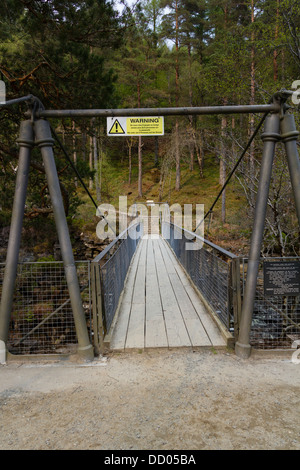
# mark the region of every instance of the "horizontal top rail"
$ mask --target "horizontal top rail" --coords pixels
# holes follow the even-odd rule
[[[102,117],[147,116],[162,116],[195,115],[231,114],[270,112],[280,112],[280,105],[276,103],[273,104],[253,105],[239,105],[217,106],[195,107],[182,107],[160,108],[139,108],[117,109],[83,109],[61,110],[38,110],[35,114],[37,118],[81,117]]]
[[[231,259],[235,259],[239,257],[230,252],[207,240],[194,232],[190,231],[171,222],[166,222],[168,223],[190,235],[191,235],[191,239],[193,238],[197,238],[207,245],[219,252],[223,255],[226,256]]]
[[[2,108],[13,105],[22,103],[23,102],[34,102],[35,98],[33,95],[27,95],[25,96],[9,100],[3,103],[0,103],[0,107]]]
[[[139,224],[140,223],[139,221],[131,225],[124,230],[108,245],[106,247],[103,251],[92,260],[92,263],[99,263],[109,252],[117,242],[125,238],[127,238],[123,236],[131,229]]]

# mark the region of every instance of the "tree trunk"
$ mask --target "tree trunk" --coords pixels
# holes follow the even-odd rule
[[[83,161],[86,161],[86,134],[84,131],[82,134],[82,157]]]
[[[179,142],[179,124],[177,119],[176,118],[175,131],[175,151],[176,171],[176,175],[175,190],[178,191],[180,190],[180,184],[181,174],[180,161]]]
[[[250,74],[251,80],[250,101],[250,105],[255,105],[255,48],[254,44],[255,40],[255,35],[253,30],[251,36],[251,69]],[[251,185],[254,179],[255,168],[254,149],[254,140],[250,146],[249,152],[250,156],[249,161],[250,185]],[[253,134],[255,126],[255,118],[254,114],[250,114],[249,132],[250,136]],[[253,24],[255,19],[254,16],[254,0],[251,0],[251,23]],[[251,192],[250,195],[252,203],[251,205],[253,208],[254,202],[254,193],[253,188],[250,187]]]
[[[155,136],[155,161],[154,163],[156,168],[158,165],[158,159],[159,149],[158,140],[158,136]]]
[[[223,186],[226,180],[226,145],[225,138],[226,134],[227,120],[226,116],[222,116],[221,127],[221,133],[222,139],[221,148],[220,169],[220,184],[223,188]],[[221,215],[222,223],[226,223],[226,190],[224,190],[222,194],[222,204]]]
[[[233,137],[232,142],[232,155],[233,161],[235,160],[236,148],[235,141]],[[231,126],[232,130],[232,134],[234,137],[235,127],[235,117],[232,117]]]
[[[190,157],[190,161],[189,168],[192,173],[194,169],[194,142],[192,136],[191,136],[188,143],[189,147]]]
[[[103,141],[101,137],[101,129],[100,127],[99,144],[99,164],[98,162],[99,168],[99,172],[98,170],[99,176],[99,200],[101,203],[102,199],[102,172],[103,154]],[[105,135],[105,130],[104,133]]]
[[[203,150],[202,139],[201,130],[200,133],[200,145],[198,145],[196,137],[196,133],[195,130],[191,124],[191,131],[193,139],[194,147],[196,151],[196,153],[201,179],[203,176]]]
[[[179,99],[179,61],[178,57],[179,47],[179,38],[178,33],[179,29],[178,18],[178,1],[176,0],[175,10],[176,14],[176,25],[175,46],[176,50],[175,69],[175,90],[176,88],[175,95],[176,107],[178,107]],[[180,184],[181,174],[180,163],[179,140],[179,124],[178,119],[176,119],[175,130],[175,151],[176,171],[176,175],[175,190],[178,191],[180,190]]]
[[[77,159],[76,142],[76,125],[74,120],[72,123],[72,135],[73,153],[73,160],[76,167]],[[75,187],[79,186],[78,185],[77,177],[75,176],[74,180],[75,182]]]
[[[98,155],[97,142],[96,127],[94,127],[93,136],[93,150],[94,158],[95,178],[96,196],[98,204],[101,200],[101,195],[99,183],[99,174]]]
[[[162,167],[160,175],[159,190],[159,202],[163,201],[162,200],[163,192],[165,183],[166,175],[166,174],[163,168]]]
[[[92,172],[93,169],[93,145],[92,136],[90,136],[89,141],[89,167]],[[92,189],[93,187],[93,181],[92,177],[90,177],[89,182],[89,189]]]
[[[139,136],[138,141],[138,196],[141,197],[143,196],[142,187],[142,138],[143,137]],[[140,108],[141,104],[141,98],[140,83],[138,80],[137,85],[137,92],[138,104],[138,108]]]
[[[188,47],[189,68],[189,104],[191,108],[193,105],[193,100],[192,79],[192,64],[191,49],[191,45],[189,42]],[[194,156],[195,144],[194,140],[193,123],[193,116],[191,115],[189,116],[190,126],[192,130],[192,134],[193,138],[191,142],[189,139],[190,162],[190,171],[193,171],[194,167]]]
[[[128,152],[128,182],[129,186],[131,184],[132,168],[132,150],[133,140],[131,136],[128,140],[127,138]]]
[[[277,3],[276,10],[276,15],[275,32],[274,36],[275,40],[275,47],[273,55],[273,61],[274,77],[274,81],[277,81],[278,79],[278,62],[277,60],[278,56],[278,52],[276,46],[277,41],[278,37],[279,27],[279,8],[280,0],[277,0],[276,5]]]

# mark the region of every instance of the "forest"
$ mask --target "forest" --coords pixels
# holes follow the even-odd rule
[[[126,1],[91,0],[83,1],[51,0],[2,0],[0,6],[0,79],[5,83],[7,100],[31,94],[39,98],[46,109],[133,108],[259,104],[266,104],[277,90],[295,88],[300,76],[300,5],[298,0],[157,0]],[[160,137],[107,137],[106,120],[102,118],[52,119],[51,123],[69,155],[69,161],[56,143],[55,156],[68,220],[74,241],[83,233],[95,238],[96,211],[78,177],[79,173],[97,204],[117,204],[119,195],[126,195],[130,204],[148,199],[173,203],[203,203],[208,211],[261,119],[261,114],[215,116],[186,116],[165,118],[165,134]],[[207,221],[205,229],[207,237],[239,255],[247,252],[256,197],[262,149],[262,142],[259,135],[249,148]],[[284,256],[299,254],[299,231],[283,145],[278,143],[272,177],[265,228],[263,254]],[[30,181],[25,215],[23,245],[34,251],[35,260],[53,253],[56,237],[45,174],[38,149],[33,150]],[[3,248],[10,221],[17,167],[18,149],[16,141],[26,105],[0,109],[0,228]],[[299,106],[290,102],[298,128],[300,123]]]

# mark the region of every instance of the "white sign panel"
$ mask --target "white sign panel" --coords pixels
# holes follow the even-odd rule
[[[164,135],[164,117],[154,117],[111,117],[107,118],[107,136],[155,136]]]

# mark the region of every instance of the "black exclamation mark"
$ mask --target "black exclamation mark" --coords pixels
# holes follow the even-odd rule
[[[116,133],[118,133],[118,124],[117,120],[115,124],[116,126]]]

